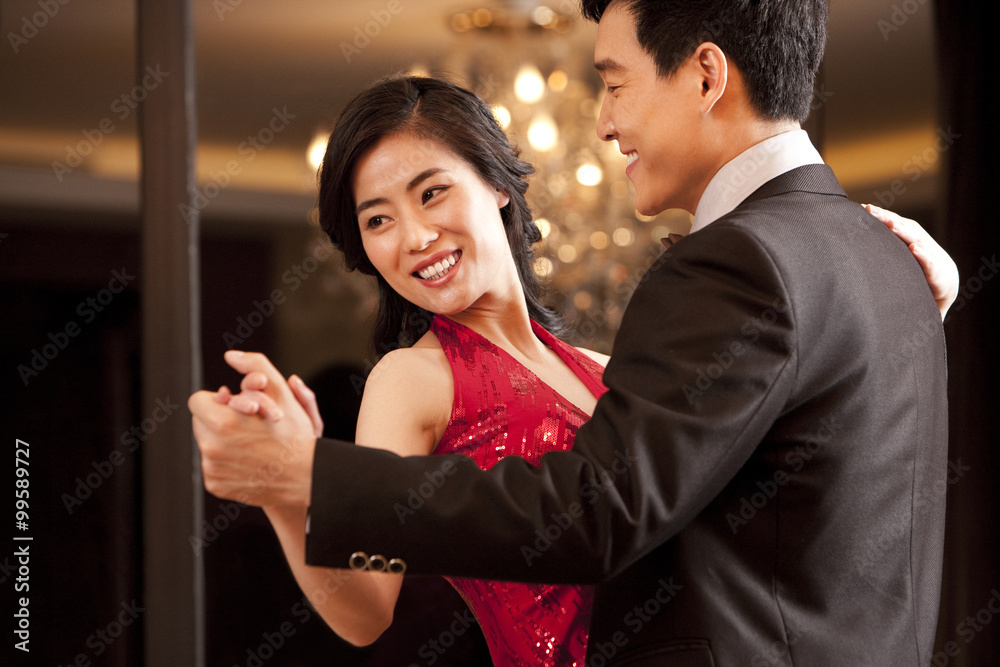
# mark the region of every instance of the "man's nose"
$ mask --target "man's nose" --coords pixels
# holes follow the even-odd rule
[[[598,137],[604,141],[611,141],[617,139],[617,134],[611,116],[611,104],[609,100],[609,96],[606,94],[602,102],[601,108],[597,123],[596,130]]]

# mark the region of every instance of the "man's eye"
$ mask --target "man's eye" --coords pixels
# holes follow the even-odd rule
[[[607,86],[606,91],[610,94],[615,92],[619,87],[620,86]]]

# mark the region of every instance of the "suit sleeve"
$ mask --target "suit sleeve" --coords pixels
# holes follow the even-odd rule
[[[604,378],[609,390],[598,402],[592,419],[580,429],[572,450],[546,453],[537,468],[512,455],[485,472],[463,456],[402,457],[338,441],[320,440],[315,456],[307,561],[315,566],[346,567],[351,554],[358,551],[406,561],[407,572],[548,583],[596,583],[616,574],[678,532],[716,496],[746,462],[784,408],[795,380],[795,313],[777,267],[763,247],[748,232],[720,222],[687,237],[657,259],[640,282],[627,309]]]

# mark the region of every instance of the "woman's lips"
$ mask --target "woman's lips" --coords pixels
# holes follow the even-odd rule
[[[414,275],[423,280],[435,280],[441,278],[449,272],[461,256],[461,250],[456,250],[444,258],[415,272]]]

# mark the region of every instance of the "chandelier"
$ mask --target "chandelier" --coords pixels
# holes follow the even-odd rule
[[[536,246],[534,270],[550,286],[550,305],[558,309],[572,327],[568,342],[608,353],[626,304],[645,271],[664,249],[659,240],[671,233],[687,233],[691,218],[685,211],[671,210],[652,218],[635,212],[632,187],[625,174],[625,159],[615,142],[600,141],[595,131],[603,87],[592,65],[593,29],[578,16],[575,2],[557,9],[529,4],[511,9],[474,9],[451,16],[451,26],[460,40],[442,71],[472,90],[492,106],[494,113],[525,159],[537,168],[526,195],[544,239]]]

